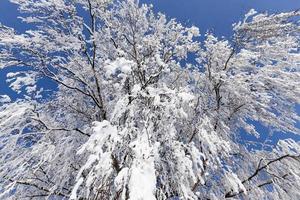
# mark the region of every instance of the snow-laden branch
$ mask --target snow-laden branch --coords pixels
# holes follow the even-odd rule
[[[20,34],[8,27],[0,25],[0,67],[9,71],[13,65],[19,67],[20,71],[7,73],[7,84],[25,99],[15,101],[6,95],[0,95],[0,198],[11,199],[31,198],[48,199],[132,199],[164,200],[169,199],[209,199],[240,198],[295,199],[300,198],[299,143],[292,139],[279,140],[277,144],[269,143],[273,133],[280,131],[298,134],[300,129],[295,125],[300,119],[295,107],[299,104],[300,57],[299,52],[299,11],[274,14],[260,14],[253,10],[246,14],[245,19],[233,26],[234,32],[232,41],[217,37],[210,33],[204,34],[204,40],[201,44],[197,38],[200,34],[197,27],[186,27],[175,20],[153,12],[152,7],[133,0],[42,0],[10,0],[18,5],[24,22],[36,27]],[[260,138],[267,132],[266,141],[254,140],[249,142],[241,133]],[[42,81],[54,83],[55,89],[49,94]],[[258,124],[267,128],[268,132],[257,128]]]

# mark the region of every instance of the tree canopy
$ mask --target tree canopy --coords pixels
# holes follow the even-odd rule
[[[0,97],[0,199],[92,199],[111,200],[128,199],[132,200],[199,199],[300,199],[300,143],[292,139],[282,139],[276,144],[261,142],[258,146],[244,138],[241,131],[259,138],[263,133],[255,129],[255,122],[266,126],[271,135],[275,131],[300,133],[295,124],[300,120],[295,107],[300,103],[300,53],[300,40],[299,11],[274,14],[258,13],[253,9],[248,12],[243,20],[233,25],[234,34],[231,39],[219,38],[209,31],[205,33],[203,42],[199,41],[200,31],[196,26],[188,27],[160,13],[153,13],[151,5],[140,4],[133,0],[9,0],[19,6],[23,21],[35,27],[23,33],[18,33],[12,28],[0,24],[0,69],[19,66],[20,71],[7,73],[7,84],[23,97],[13,102],[7,94]],[[46,80],[55,83],[57,87],[46,99],[41,82]]]

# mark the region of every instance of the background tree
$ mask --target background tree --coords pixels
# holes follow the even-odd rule
[[[299,132],[295,125],[299,118],[294,108],[299,102],[299,34],[298,11],[271,15],[258,13],[251,9],[244,20],[234,25],[234,34],[231,41],[218,38],[208,32],[202,45],[195,38],[200,35],[197,27],[187,28],[172,19],[168,20],[163,14],[153,14],[151,6],[139,5],[137,1],[55,0],[10,0],[19,6],[23,21],[33,25],[34,29],[18,35],[13,29],[2,25],[0,31],[0,68],[18,66],[25,70],[6,75],[11,88],[24,94],[24,99],[13,102],[6,96],[1,97],[0,117],[1,147],[0,187],[1,198],[14,199],[26,198],[31,199],[170,199],[174,198],[187,199],[257,198],[284,199],[299,199],[299,143],[291,139],[282,140],[276,145],[261,144],[262,148],[249,149],[240,132],[241,128],[258,138],[262,133],[255,131],[254,120],[268,127],[272,131]],[[43,97],[44,91],[37,86],[44,80],[53,81],[58,87],[49,98]]]

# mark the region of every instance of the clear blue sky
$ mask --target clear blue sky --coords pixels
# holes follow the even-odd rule
[[[204,33],[208,30],[213,31],[216,35],[221,36],[230,36],[231,32],[232,24],[243,18],[244,14],[248,12],[252,8],[260,12],[268,12],[270,13],[287,11],[299,9],[300,7],[300,0],[142,0],[139,2],[146,3],[150,3],[154,5],[155,11],[166,13],[170,17],[178,19],[181,22],[188,25],[195,25],[199,27],[201,32]]]

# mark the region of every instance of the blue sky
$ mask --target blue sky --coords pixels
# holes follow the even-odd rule
[[[141,0],[140,2],[153,4],[155,11],[160,12],[167,14],[167,16],[178,19],[181,22],[188,25],[195,25],[199,27],[201,32],[204,33],[208,30],[213,31],[216,35],[229,37],[231,33],[232,24],[239,20],[243,19],[244,14],[248,12],[252,8],[260,12],[267,12],[271,13],[295,10],[300,8],[300,0]]]
[[[153,4],[155,12],[161,12],[166,14],[170,18],[175,18],[180,22],[187,26],[194,25],[200,28],[202,35],[208,30],[212,31],[219,37],[224,36],[228,38],[232,35],[232,24],[242,19],[244,15],[252,8],[260,12],[275,13],[300,9],[300,0],[140,0],[141,3],[149,3]],[[9,2],[9,0],[0,0],[0,21],[3,25],[14,27],[17,32],[22,32],[28,28],[28,27],[17,18],[18,14],[17,7]],[[18,96],[13,91],[9,89],[5,83],[5,77],[8,70],[0,70],[0,94],[7,94],[13,97]],[[264,132],[267,132],[263,128],[259,128]],[[300,136],[296,138],[300,140]]]
[[[164,12],[168,16],[176,19],[186,25],[197,25],[204,34],[208,30],[213,31],[216,35],[229,37],[231,34],[231,24],[241,19],[246,12],[252,8],[253,8],[260,12],[264,12],[266,11],[270,13],[287,11],[300,9],[300,0],[140,0],[141,3],[149,3],[153,4],[155,12]],[[17,7],[9,2],[9,0],[0,0],[0,23],[14,27],[19,31],[24,31],[27,27],[16,18],[18,16]]]

